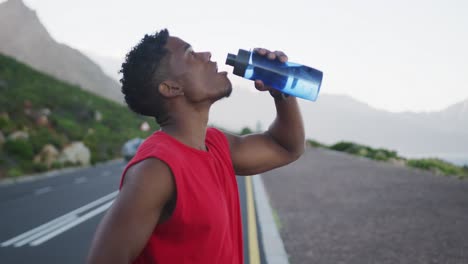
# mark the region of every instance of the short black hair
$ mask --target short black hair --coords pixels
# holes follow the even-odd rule
[[[120,81],[122,85],[121,91],[125,96],[125,101],[130,109],[138,114],[155,117],[157,122],[161,124],[161,120],[166,118],[166,111],[163,98],[159,92],[158,85],[167,78],[169,73],[168,60],[169,50],[165,46],[169,37],[168,29],[164,29],[151,35],[145,35],[141,41],[127,54],[120,71],[123,75]]]

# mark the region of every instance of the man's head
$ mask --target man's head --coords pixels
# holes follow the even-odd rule
[[[210,61],[211,54],[207,52],[194,52],[191,46],[179,38],[170,36],[167,30],[163,30],[152,35],[147,35],[128,53],[120,71],[123,75],[121,80],[123,93],[128,106],[135,112],[143,115],[154,116],[159,124],[166,119],[173,106],[181,103],[195,105],[209,105],[222,98],[230,95],[232,88],[226,73],[218,73],[216,63]]]

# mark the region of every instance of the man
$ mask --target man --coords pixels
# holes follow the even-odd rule
[[[291,163],[302,155],[305,145],[303,124],[297,101],[267,87],[260,81],[255,81],[255,87],[262,91],[270,91],[277,109],[277,118],[265,133],[239,136],[207,127],[210,107],[215,102],[230,95],[232,88],[226,72],[217,72],[217,64],[210,61],[211,54],[207,52],[195,52],[189,44],[178,38],[170,36],[166,29],[152,35],[145,35],[141,42],[129,52],[122,66],[122,90],[129,108],[137,113],[155,117],[161,128],[145,140],[123,172],[119,194],[97,229],[88,258],[88,263],[223,263],[243,263],[241,222],[237,184],[234,175],[255,175]],[[257,49],[254,51],[273,60],[287,61],[286,55],[281,52],[271,52],[265,49]]]

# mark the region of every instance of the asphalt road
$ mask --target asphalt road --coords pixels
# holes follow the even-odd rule
[[[107,164],[88,168],[55,177],[29,182],[4,186],[0,186],[0,260],[1,264],[34,263],[84,263],[88,252],[90,243],[96,228],[104,213],[116,196],[121,173],[125,165],[121,162],[114,162]],[[244,227],[245,263],[249,264],[247,231],[245,177],[238,177],[241,200]]]
[[[468,180],[459,180],[454,177],[437,176],[429,172],[406,168],[331,151],[316,149],[308,149],[304,156],[296,162],[264,174],[263,180],[270,197],[272,206],[278,213],[282,226],[280,232],[292,264],[312,263],[381,264],[393,264],[397,263],[420,264],[438,263],[447,264],[468,264]]]

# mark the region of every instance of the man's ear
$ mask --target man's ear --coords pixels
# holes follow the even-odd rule
[[[161,83],[158,88],[161,95],[167,98],[170,98],[179,96],[184,95],[183,89],[182,88],[177,82],[169,80],[166,80]]]

